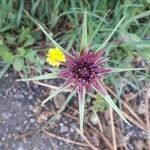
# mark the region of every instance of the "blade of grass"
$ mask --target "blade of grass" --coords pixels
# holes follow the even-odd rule
[[[103,21],[101,21],[92,35],[92,38],[91,36],[90,41],[88,45],[91,45],[92,42],[99,30],[103,22]],[[105,21],[105,19],[107,15],[110,11],[109,9],[104,16],[103,18]]]
[[[107,44],[113,35],[117,30],[118,29],[125,18],[125,15],[117,24],[111,33],[105,41],[97,50],[98,51],[100,50],[98,49],[104,48]]]
[[[17,17],[16,21],[17,27],[19,27],[21,20],[24,6],[24,0],[21,0],[20,5],[20,6]]]
[[[135,16],[131,18],[124,23],[122,27],[123,30],[127,30],[127,27],[130,23],[131,22],[136,20],[150,15],[150,10],[146,11]]]

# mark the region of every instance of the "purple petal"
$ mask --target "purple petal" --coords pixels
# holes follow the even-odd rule
[[[78,59],[78,55],[76,51],[75,52],[74,48],[71,48],[73,55],[75,58],[76,59]]]
[[[61,70],[58,74],[59,77],[64,79],[68,79],[68,78],[72,77],[72,74],[69,69],[63,69],[65,70]]]
[[[95,53],[94,59],[96,60],[102,57],[103,53],[104,53],[104,49],[100,49],[99,51]]]
[[[88,82],[87,82],[84,84],[87,92],[90,92],[91,88],[91,84]]]
[[[109,58],[104,59],[102,58],[100,59],[93,63],[95,64],[92,65],[90,66],[97,67],[101,65],[106,62]]]

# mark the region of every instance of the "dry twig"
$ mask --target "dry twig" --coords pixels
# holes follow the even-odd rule
[[[110,106],[110,114],[111,128],[112,132],[113,144],[114,147],[112,148],[115,150],[117,150],[117,146],[116,137],[115,131],[114,120],[113,114],[113,110]]]
[[[148,89],[146,93],[145,101],[146,109],[146,115],[145,113],[146,117],[147,130],[148,136],[148,149],[150,150],[150,122],[149,109],[150,93],[150,89]]]

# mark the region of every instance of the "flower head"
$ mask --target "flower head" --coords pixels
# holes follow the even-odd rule
[[[102,84],[100,80],[103,76],[105,73],[109,73],[112,70],[102,67],[103,64],[106,60],[103,59],[102,55],[104,51],[102,48],[101,50],[97,52],[83,51],[78,55],[75,51],[74,54],[75,55],[71,55],[65,54],[66,58],[66,62],[65,63],[61,63],[65,66],[65,69],[61,70],[59,73],[59,77],[67,80],[68,81],[67,83],[72,85],[76,88],[78,89],[80,95],[81,95],[82,89],[85,88],[87,92],[91,90],[92,87],[96,89],[101,92],[101,93],[106,94],[106,91]]]
[[[47,55],[47,61],[50,65],[54,66],[59,67],[60,63],[61,62],[65,62],[66,61],[65,56],[59,48],[50,48]]]

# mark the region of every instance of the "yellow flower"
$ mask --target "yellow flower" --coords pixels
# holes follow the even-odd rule
[[[61,61],[62,62],[66,62],[65,56],[62,51],[58,48],[51,48],[48,50],[47,57],[47,62],[51,65],[55,67],[59,67]]]

